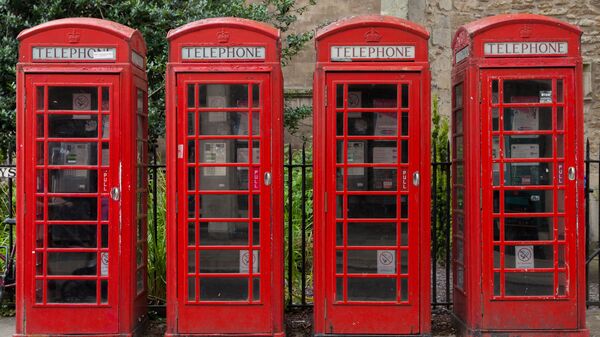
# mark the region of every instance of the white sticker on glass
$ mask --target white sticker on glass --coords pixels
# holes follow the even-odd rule
[[[395,274],[396,270],[396,252],[393,250],[377,250],[377,274]]]
[[[248,250],[240,250],[239,267],[239,273],[249,273],[250,255]],[[253,249],[252,254],[252,273],[255,274],[259,272],[259,263],[260,265],[259,257],[259,251]]]
[[[521,269],[529,269],[534,268],[534,250],[532,244],[527,246],[515,246],[515,267]]]

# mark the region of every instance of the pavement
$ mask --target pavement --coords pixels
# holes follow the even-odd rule
[[[600,308],[592,308],[587,311],[587,324],[590,331],[590,337],[600,337]],[[15,317],[0,317],[0,337],[11,337],[15,330]]]

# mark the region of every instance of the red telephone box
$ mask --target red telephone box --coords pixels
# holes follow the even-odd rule
[[[139,31],[110,21],[88,18],[70,18],[48,22],[21,32],[17,78],[17,252],[17,287],[16,336],[54,336],[73,335],[131,336],[139,331],[146,319],[146,247],[147,83],[145,71],[145,43]]]
[[[430,334],[430,196],[430,77],[428,61],[428,32],[420,26],[398,18],[385,16],[360,16],[339,21],[319,30],[316,38],[317,60],[314,84],[314,241],[315,335]]]
[[[589,336],[585,326],[585,268],[583,135],[582,60],[580,54],[580,28],[557,20],[537,15],[520,14],[495,16],[473,22],[459,28],[452,43],[454,54],[452,128],[453,150],[453,229],[454,311],[464,336]]]
[[[167,336],[216,335],[244,335],[283,336],[283,208],[282,169],[283,139],[282,108],[283,92],[280,59],[280,36],[278,30],[265,24],[244,19],[230,18],[217,18],[197,21],[170,31],[168,37],[170,48],[167,72],[167,142],[168,194],[167,255]]]

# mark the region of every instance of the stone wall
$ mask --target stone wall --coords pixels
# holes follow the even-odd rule
[[[430,45],[430,58],[432,73],[432,95],[436,95],[440,101],[440,112],[445,115],[449,115],[450,107],[451,40],[456,29],[463,24],[483,17],[505,13],[532,13],[550,16],[579,26],[585,31],[582,40],[582,49],[585,65],[585,115],[586,135],[593,144],[600,144],[600,0],[317,0],[317,4],[301,16],[295,28],[299,31],[313,30],[345,16],[369,14],[378,14],[395,15],[418,23],[426,27],[431,32]],[[306,92],[312,88],[312,76],[315,60],[314,43],[310,42],[305,48],[284,70],[286,90],[294,92]],[[310,103],[309,99],[299,97],[294,104],[303,104]],[[307,120],[303,129],[310,136],[310,126]],[[597,153],[597,145],[593,152]]]

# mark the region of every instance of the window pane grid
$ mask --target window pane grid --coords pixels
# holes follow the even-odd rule
[[[567,145],[557,143],[563,140],[566,133],[563,126],[559,131],[557,108],[563,104],[557,104],[557,80],[549,80],[551,92],[551,102],[537,103],[506,103],[505,92],[505,79],[498,79],[499,99],[492,106],[503,112],[507,108],[532,108],[547,107],[551,108],[551,130],[521,131],[505,130],[504,112],[498,114],[498,130],[490,133],[497,138],[498,157],[492,160],[498,170],[499,180],[491,189],[495,200],[494,223],[498,223],[497,241],[494,242],[495,251],[499,256],[499,266],[495,263],[493,268],[494,280],[494,298],[557,298],[567,296],[559,293],[559,274],[567,271],[565,267],[559,266],[559,247],[564,250],[565,245],[564,236],[559,238],[558,220],[565,216],[564,207],[560,208],[559,191],[565,194],[563,158],[558,152],[558,148]],[[508,136],[525,138],[538,137],[550,134],[551,158],[539,158],[543,155],[532,156],[526,158],[507,158],[505,149]],[[552,185],[547,186],[534,184],[521,185],[506,184],[505,163],[512,164],[511,169],[518,169],[517,165],[535,167],[539,167],[540,163],[551,163],[553,171],[551,179]],[[519,210],[507,212],[505,208],[507,195],[505,191],[515,193],[519,191],[533,191],[530,195],[531,203],[542,199],[535,191],[551,191],[551,209],[541,212]],[[507,219],[512,219],[511,226],[521,223],[538,223],[535,233],[540,233],[540,222],[550,218],[552,236],[546,240],[524,240],[525,233],[521,229],[520,240],[510,239],[505,236],[507,223]],[[507,260],[507,248],[514,254],[514,267],[507,267],[507,262],[512,260]],[[517,277],[531,287],[520,289],[516,286],[514,277]],[[551,257],[543,252],[544,247],[551,248]],[[535,261],[542,262],[543,266],[535,266]],[[550,276],[550,280],[544,281],[543,277],[548,278],[543,275]],[[550,265],[543,261],[551,258]],[[567,152],[562,149],[562,154]]]
[[[221,104],[227,105],[227,97],[212,98],[207,91],[209,85],[195,83],[189,85],[188,93],[194,92],[193,109],[188,105],[187,131],[185,150],[189,154],[189,144],[193,144],[196,152],[192,160],[188,159],[186,175],[193,173],[193,186],[188,185],[188,207],[190,214],[188,221],[192,226],[187,231],[193,230],[194,242],[187,245],[188,249],[194,252],[193,273],[188,273],[188,302],[241,302],[260,303],[259,294],[252,294],[259,289],[253,286],[261,275],[259,270],[260,244],[254,242],[254,228],[260,221],[260,215],[254,211],[260,206],[260,161],[258,154],[262,138],[259,121],[262,109],[259,101],[255,103],[255,91],[260,90],[260,83],[250,83],[239,85],[235,83],[216,84],[212,89],[219,90],[238,90],[243,85],[247,101],[238,100],[238,107],[216,107]],[[245,224],[246,245],[213,245],[201,244],[203,238],[200,223],[208,224],[208,229]],[[239,272],[232,273],[214,272],[202,272],[202,263],[201,254],[211,252],[239,252],[240,265]],[[238,217],[204,213],[202,206],[203,199],[212,198],[228,198],[246,205]],[[237,154],[245,157],[232,162],[225,158],[212,157],[210,162],[202,161],[206,156],[202,143],[220,141],[226,152],[239,141],[245,143],[245,150],[239,146]],[[209,178],[222,176],[227,177],[234,173],[240,174],[239,190],[225,183],[222,188],[210,182]],[[209,130],[211,134],[201,134],[204,123],[231,123],[221,131]],[[227,291],[237,292],[215,297],[215,293],[220,281]],[[242,116],[235,124],[227,118]],[[205,95],[212,102],[200,99],[200,94]],[[246,285],[240,288],[239,279],[244,279]],[[192,268],[187,254],[185,263]],[[214,107],[200,106],[204,104],[213,105]],[[190,208],[191,200],[195,204]],[[239,107],[240,103],[246,107]],[[217,149],[211,144],[212,149]]]

